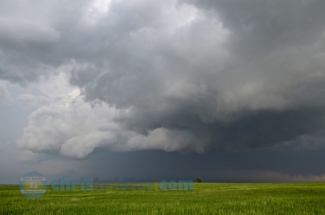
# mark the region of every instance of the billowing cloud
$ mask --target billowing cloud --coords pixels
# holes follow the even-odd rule
[[[30,116],[28,127],[25,128],[23,136],[18,142],[18,147],[40,153],[59,154],[70,157],[80,158],[89,154],[97,147],[106,146],[110,144],[114,144],[116,139],[117,134],[113,133],[114,129],[118,130],[116,125],[110,120],[114,115],[115,111],[114,108],[110,108],[106,105],[98,105],[92,106],[86,103],[79,97],[80,91],[68,85],[67,78],[64,73],[59,73],[59,75],[46,82],[42,82],[39,87],[45,95],[45,98],[36,98],[32,97],[31,100],[45,101],[47,102]],[[25,100],[31,96],[21,95],[20,100]],[[110,128],[105,130],[104,128]]]
[[[22,148],[37,152],[57,153],[65,156],[82,158],[101,148],[120,151],[157,149],[167,151],[192,151],[203,153],[212,148],[234,151],[284,145],[294,141],[321,137],[324,130],[325,84],[325,26],[322,0],[302,1],[263,1],[251,0],[238,2],[225,0],[209,1],[184,0],[180,1],[170,0],[159,2],[148,0],[124,1],[71,1],[66,8],[58,1],[51,1],[52,7],[47,7],[39,0],[36,6],[47,11],[39,15],[43,21],[37,21],[30,15],[22,15],[30,18],[23,21],[19,16],[7,14],[5,18],[0,19],[0,68],[0,78],[23,85],[41,80],[40,85],[46,97],[34,97],[30,95],[20,95],[19,102],[26,105],[36,103],[44,105],[30,116],[29,124],[17,144]],[[2,3],[16,11],[20,8],[17,0],[12,3]],[[59,80],[55,85],[41,83],[46,79],[52,81]],[[33,9],[27,8],[25,13]]]
[[[67,74],[60,72],[58,76],[54,76],[48,81],[44,81],[38,86],[46,96],[40,97],[26,95],[22,95],[18,98],[22,104],[28,104],[37,102],[42,106],[29,117],[29,124],[24,130],[23,135],[18,141],[18,148],[31,151],[34,153],[40,153],[59,154],[66,157],[83,158],[90,154],[96,149],[107,148],[113,151],[125,151],[151,149],[158,149],[166,151],[170,151],[193,150],[199,153],[203,153],[208,144],[207,140],[204,142],[189,132],[183,131],[177,131],[162,129],[157,129],[153,131],[147,136],[123,129],[119,124],[114,121],[114,117],[127,112],[127,109],[121,110],[109,106],[105,103],[87,103],[81,98],[79,88],[69,86]],[[61,94],[57,89],[60,88]]]

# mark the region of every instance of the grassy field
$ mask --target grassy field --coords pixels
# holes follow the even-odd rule
[[[213,184],[204,183],[200,184],[194,184],[194,191],[160,191],[157,184],[153,189],[146,191],[114,191],[113,189],[104,191],[64,191],[59,192],[48,189],[45,195],[38,199],[29,199],[22,195],[18,186],[0,186],[0,214],[37,214],[41,215],[48,214],[60,214],[64,215],[75,214],[142,214],[171,214],[184,215],[191,214],[195,215],[202,214],[248,214],[252,215],[257,214],[264,214],[275,215],[280,214],[287,215],[294,214],[298,215],[311,214],[325,214],[325,183],[299,183],[277,184]]]

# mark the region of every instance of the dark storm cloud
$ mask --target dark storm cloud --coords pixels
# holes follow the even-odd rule
[[[20,145],[35,152],[46,152],[54,148],[63,154],[80,158],[86,156],[105,142],[117,142],[121,139],[126,140],[122,150],[157,149],[168,151],[194,151],[202,153],[213,147],[235,151],[279,145],[298,139],[302,136],[311,136],[324,130],[325,46],[323,2],[315,0],[303,1],[259,1],[255,0],[239,1],[171,1],[158,2],[144,0],[140,1],[111,1],[106,12],[101,12],[92,6],[92,1],[72,1],[67,5],[52,1],[49,8],[39,1],[36,8],[43,8],[48,12],[39,14],[43,21],[37,24],[28,7],[22,16],[30,17],[23,22],[19,17],[9,23],[10,13],[0,20],[1,31],[0,36],[0,78],[23,84],[37,80],[42,76],[55,75],[62,65],[72,66],[70,83],[80,88],[87,102],[103,102],[121,111],[114,115],[113,122],[120,126],[119,137],[114,137],[115,131],[103,135],[97,125],[90,126],[88,139],[78,133],[58,135],[55,119],[69,127],[81,123],[74,116],[74,108],[64,112],[59,104],[54,112],[58,117],[43,122],[41,117],[47,113],[43,108],[32,116],[36,119],[30,124]],[[81,139],[94,140],[95,144],[86,150],[79,153],[75,146]],[[54,131],[48,144],[36,142],[40,131]],[[93,117],[99,122],[108,114],[107,121],[113,120],[110,113]],[[19,8],[18,1],[14,4],[9,8]],[[61,146],[66,140],[67,146]],[[82,113],[80,117],[88,117]]]
[[[315,106],[320,109],[323,107],[324,66],[321,62],[323,58],[323,14],[319,10],[321,2],[316,1],[300,2],[289,2],[223,1],[201,2],[196,4],[208,9],[215,8],[216,14],[207,11],[208,20],[194,21],[186,27],[177,30],[172,37],[164,38],[148,50],[143,50],[134,46],[125,47],[128,51],[125,57],[119,58],[119,67],[103,73],[97,79],[87,80],[88,71],[74,72],[71,81],[84,89],[84,93],[89,100],[98,99],[119,107],[132,107],[131,114],[119,117],[115,120],[127,128],[145,134],[152,130],[163,127],[172,130],[186,130],[198,136],[210,138],[212,143],[230,148],[251,148],[265,147],[287,141],[304,134],[311,134],[323,129],[323,111],[315,110]],[[230,34],[229,38],[220,46],[205,46],[212,40],[217,40],[218,32],[213,35],[213,25],[208,28],[203,28],[214,18],[218,18]],[[224,44],[226,48],[220,52],[228,52],[229,58],[220,60],[218,51]],[[178,51],[184,47],[188,49],[184,52]],[[185,40],[179,41],[179,35]],[[135,43],[129,38],[131,45]],[[162,67],[164,70],[157,73]]]
[[[255,0],[246,0],[242,1],[234,0],[219,0],[213,1],[205,0],[201,1],[191,0],[184,0],[183,2],[190,3],[207,10],[215,12],[215,14],[222,22],[225,26],[233,32],[232,44],[233,48],[241,54],[249,58],[245,60],[252,60],[260,54],[266,54],[278,48],[283,48],[283,46],[302,46],[315,41],[319,38],[325,26],[324,20],[325,16],[322,9],[325,5],[324,1],[318,0],[291,0],[287,1],[279,0],[274,1],[270,0],[261,1]]]

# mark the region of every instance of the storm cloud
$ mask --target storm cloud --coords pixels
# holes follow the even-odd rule
[[[24,105],[37,104],[41,107],[29,117],[29,122],[18,141],[18,147],[36,153],[45,153],[77,158],[83,158],[100,149],[115,151],[156,150],[204,153],[215,151],[239,152],[261,148],[299,145],[306,147],[323,144],[319,141],[325,131],[324,119],[325,115],[325,41],[324,2],[319,0],[277,1],[196,0],[164,1],[139,0],[131,1],[117,0],[97,1],[46,1],[35,1],[35,6],[31,7],[20,1],[1,1],[0,34],[0,78],[25,87],[37,83],[44,96],[22,95],[17,100]],[[2,86],[3,95],[8,94]]]

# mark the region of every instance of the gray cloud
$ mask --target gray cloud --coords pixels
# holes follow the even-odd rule
[[[207,0],[200,1],[192,0],[184,0],[183,2],[190,3],[209,11],[212,11],[232,33],[232,47],[242,56],[246,56],[246,60],[253,60],[262,54],[262,56],[277,49],[283,49],[283,46],[288,47],[300,47],[310,43],[317,42],[323,32],[325,25],[323,21],[324,15],[321,9],[324,5],[324,1],[318,0],[305,1],[303,0],[295,1],[291,0],[287,1],[280,0],[272,1],[268,0],[264,1],[250,0],[243,1],[231,0],[230,1],[222,0],[213,1]]]
[[[47,98],[40,96],[36,96],[29,94],[21,94],[18,98],[19,103],[23,106],[27,106],[42,105],[46,105],[50,104],[50,102]]]
[[[9,19],[0,19],[0,27],[1,31],[0,36],[0,54],[1,58],[0,63],[0,78],[25,85],[29,82],[38,80],[40,76],[48,76],[53,66],[46,62],[49,55],[48,52],[51,52],[51,48],[59,41],[60,35],[59,33],[49,27],[26,22],[13,21]]]
[[[259,1],[255,0],[241,1],[172,1],[156,2],[145,0],[141,1],[113,1],[99,8],[93,1],[71,1],[67,7],[53,1],[50,9],[40,2],[36,6],[47,11],[38,15],[45,21],[38,22],[26,11],[22,16],[31,17],[24,22],[16,14],[15,19],[8,14],[0,22],[0,64],[0,78],[23,84],[38,81],[42,77],[57,76],[62,69],[68,74],[70,84],[79,88],[86,102],[94,105],[94,110],[79,98],[63,97],[50,98],[53,103],[51,107],[42,107],[30,117],[30,122],[19,142],[20,147],[36,152],[58,153],[64,156],[82,158],[92,153],[97,148],[126,151],[156,149],[168,151],[192,151],[203,153],[212,148],[235,151],[284,145],[291,141],[320,134],[324,130],[324,126],[325,46],[323,2],[317,0],[303,1]],[[18,2],[7,7],[19,9]],[[28,102],[31,98],[23,96],[19,100]],[[74,113],[83,108],[87,110],[79,115]],[[83,119],[90,119],[85,124]]]
[[[8,106],[12,105],[14,101],[10,93],[7,88],[6,83],[2,81],[0,81],[0,106]]]
[[[324,58],[323,13],[319,13],[320,1],[299,2],[294,4],[281,1],[275,2],[266,2],[247,1],[239,3],[234,1],[216,1],[203,3],[191,2],[202,9],[196,11],[197,16],[184,26],[178,27],[172,34],[164,35],[164,28],[145,24],[145,30],[132,32],[133,37],[121,38],[121,42],[129,46],[118,46],[117,53],[121,51],[126,54],[118,59],[109,57],[99,69],[95,77],[87,78],[92,70],[76,71],[72,73],[71,83],[82,88],[87,100],[91,101],[98,99],[114,106],[131,108],[131,112],[116,117],[116,121],[127,129],[146,134],[155,129],[163,128],[188,131],[194,135],[208,137],[211,143],[230,149],[267,147],[308,134],[323,130],[323,90],[325,78],[323,62]],[[215,13],[210,8],[216,8]]]

